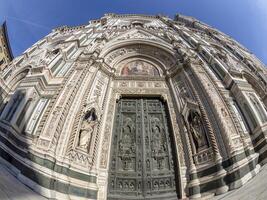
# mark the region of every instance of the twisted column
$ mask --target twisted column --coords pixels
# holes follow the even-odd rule
[[[217,144],[217,143],[214,132],[208,119],[206,111],[192,83],[192,82],[188,76],[187,73],[184,73],[188,83],[190,83],[189,84],[196,99],[199,106],[200,111],[202,116],[204,120],[203,120],[208,132],[209,137],[211,142],[211,146],[214,154],[214,161],[217,161],[215,162],[222,160],[222,158],[219,152],[219,150]]]

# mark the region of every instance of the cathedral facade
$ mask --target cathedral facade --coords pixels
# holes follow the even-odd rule
[[[101,19],[91,21],[85,25],[74,27],[63,26],[55,29],[49,34],[12,61],[1,73],[0,156],[1,163],[5,164],[19,180],[40,194],[48,198],[63,199],[97,199],[101,200],[136,199],[178,199],[211,197],[240,187],[256,175],[267,160],[267,69],[252,53],[225,34],[191,17],[178,15],[173,19],[163,16],[105,14]]]

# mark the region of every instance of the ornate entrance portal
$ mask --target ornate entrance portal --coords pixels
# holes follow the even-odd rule
[[[160,99],[144,98],[137,99],[127,98],[122,98],[117,103],[113,133],[113,137],[110,161],[108,189],[108,199],[177,199],[176,181],[174,167],[175,165],[171,147],[170,129],[168,126],[168,119],[165,105]]]

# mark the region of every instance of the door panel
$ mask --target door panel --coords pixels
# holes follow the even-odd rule
[[[164,104],[158,99],[121,99],[117,104],[114,126],[111,153],[108,188],[108,199],[177,199],[175,173],[174,169],[172,152],[171,148],[170,133]]]

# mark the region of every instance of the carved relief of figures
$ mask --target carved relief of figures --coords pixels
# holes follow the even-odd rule
[[[122,129],[122,137],[119,143],[119,148],[121,156],[122,166],[123,170],[129,170],[133,169],[133,166],[132,155],[136,154],[135,153],[135,145],[136,147],[134,140],[135,142],[134,136],[135,132],[134,131],[134,124],[131,118],[129,117],[128,116],[125,120],[124,125]]]
[[[164,146],[164,142],[162,136],[162,129],[160,127],[160,120],[157,118],[155,117],[151,119],[152,139],[152,152],[156,154],[161,153],[163,153],[165,151],[166,147]]]
[[[55,49],[51,50],[48,50],[46,53],[45,57],[41,59],[40,58],[40,62],[39,60],[40,64],[49,64],[59,53],[59,49]]]
[[[166,66],[172,66],[175,62],[176,64],[176,60],[172,59],[168,54],[160,49],[144,45],[129,45],[127,48],[119,49],[116,50],[107,55],[105,61],[108,63],[112,66],[114,62],[115,62],[117,58],[126,54],[135,53],[151,56],[156,57]]]
[[[133,145],[134,139],[132,138],[134,133],[134,129],[132,119],[128,117],[127,117],[125,121],[125,124],[122,130],[123,134],[122,138],[120,142],[119,147],[122,153],[125,154],[130,154],[135,152],[134,148],[133,150]]]
[[[180,108],[181,110],[187,101],[193,102],[195,101],[194,98],[193,94],[191,92],[183,79],[183,77],[181,76],[176,76],[174,84],[175,84],[174,87],[175,87],[178,99],[179,99]]]
[[[228,63],[229,67],[232,68],[237,69],[241,69],[242,67],[239,61],[238,61],[234,58],[228,54],[227,55],[227,62],[225,63]]]
[[[211,54],[216,58],[220,60],[224,63],[227,63],[228,59],[227,61],[227,55],[225,51],[220,50],[215,52],[214,50],[211,50]]]
[[[187,90],[185,85],[184,85],[182,81],[177,81],[177,83],[178,95],[181,100],[181,103],[183,103],[187,100],[191,98]]]
[[[199,114],[197,112],[191,111],[188,117],[189,129],[190,132],[192,137],[193,143],[195,147],[196,152],[200,152],[199,151],[208,147],[208,143],[205,131],[205,129]]]
[[[226,64],[229,68],[238,70],[242,68],[242,66],[239,61],[224,50],[221,48],[216,47],[215,46],[216,50],[211,50],[211,52],[215,58],[219,59],[221,62]]]
[[[93,108],[86,113],[82,122],[79,136],[78,147],[82,148],[87,150],[89,146],[90,141],[93,133],[98,122],[97,120],[97,116],[94,108]]]
[[[164,130],[161,124],[162,122],[159,118],[155,117],[152,117],[151,122],[151,126],[152,132],[151,130],[152,138],[152,145],[151,145],[153,161],[151,161],[155,164],[152,164],[154,169],[160,170],[165,167],[165,158],[167,151],[166,141],[164,137],[165,133],[163,132]],[[148,162],[147,164],[149,164]]]

